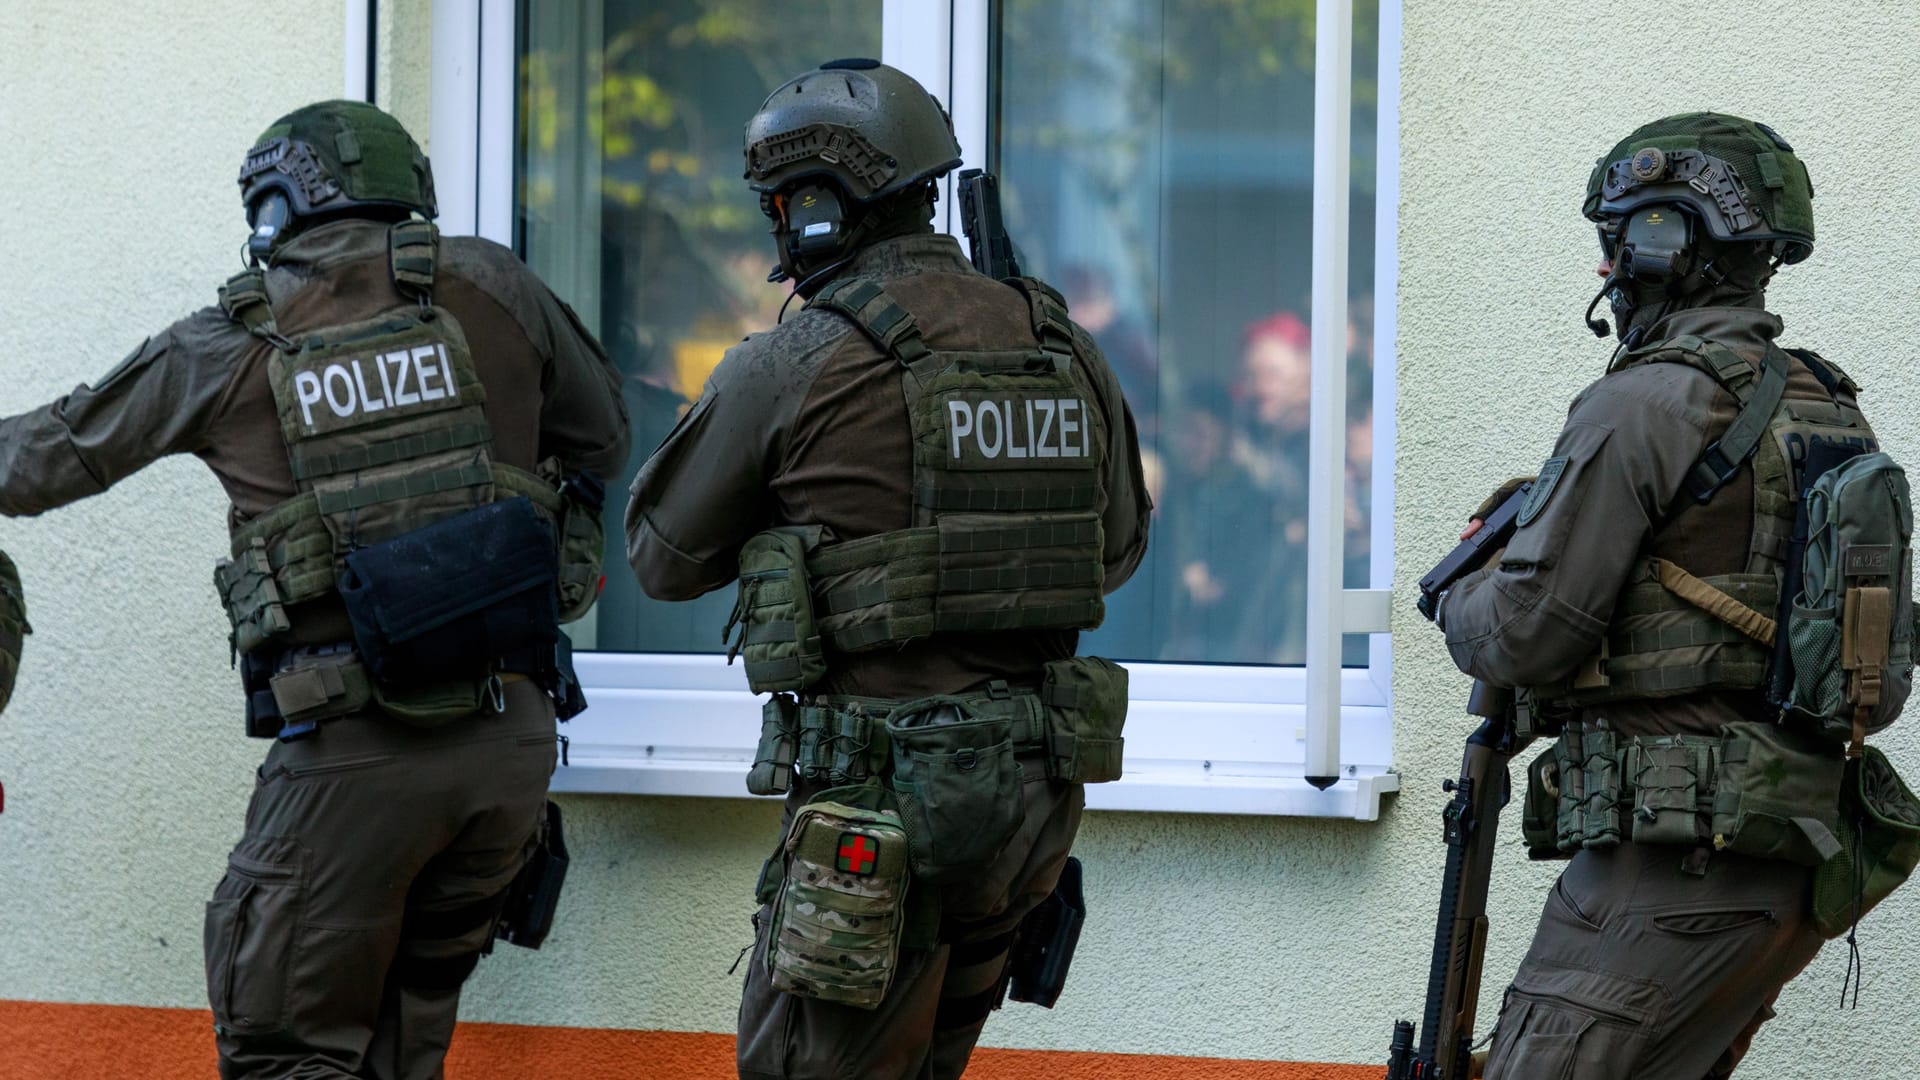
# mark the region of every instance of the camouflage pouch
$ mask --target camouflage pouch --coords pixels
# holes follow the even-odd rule
[[[1920,803],[1879,749],[1867,745],[1860,757],[1846,762],[1841,813],[1841,854],[1816,870],[1813,887],[1813,915],[1817,929],[1828,938],[1838,938],[1909,878],[1920,859]]]
[[[1118,780],[1122,774],[1123,728],[1128,708],[1128,672],[1109,660],[1096,657],[1076,657],[1045,664],[1041,699],[1048,707],[1048,765],[1051,778],[1072,783],[1098,783]]]
[[[17,567],[4,552],[0,552],[0,711],[4,711],[15,685],[22,652],[23,638],[33,632],[27,620],[24,596]]]
[[[799,733],[800,709],[794,698],[786,694],[774,694],[764,703],[761,733],[756,749],[755,759],[747,777],[746,785],[751,794],[766,796],[785,794],[791,788]]]
[[[1014,710],[1030,706],[1036,723],[1040,709],[1038,698],[1027,695],[1005,698],[1006,711],[980,706],[969,698],[928,698],[899,707],[885,721],[893,759],[892,789],[898,797],[902,818],[910,841],[914,875],[930,882],[950,881],[978,871],[1000,854],[1024,821],[1022,782],[1012,737]]]
[[[1536,756],[1527,768],[1527,780],[1522,809],[1522,832],[1529,858],[1536,860],[1568,858],[1571,853],[1560,848],[1558,823],[1560,796],[1560,779],[1559,755],[1553,747]]]
[[[291,625],[282,594],[273,575],[264,538],[256,535],[236,559],[219,561],[215,568],[215,582],[233,631],[233,646],[238,653],[249,653],[266,642],[287,632]]]
[[[741,549],[738,599],[721,637],[731,641],[727,660],[743,654],[749,686],[754,693],[800,691],[824,678],[827,667],[805,567],[806,552],[818,544],[819,528],[804,529],[771,529],[755,535]]]
[[[1818,867],[1840,853],[1838,833],[1845,759],[1826,741],[1778,724],[1759,722],[1735,722],[1725,726],[1714,783],[1712,819],[1713,845],[1718,850]]]
[[[908,842],[899,816],[889,811],[864,809],[834,802],[813,802],[798,809],[783,846],[784,878],[774,899],[766,958],[774,990],[860,1009],[873,1009],[881,1003],[897,969],[909,879]]]

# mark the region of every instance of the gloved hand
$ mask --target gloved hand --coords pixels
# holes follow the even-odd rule
[[[1459,536],[1461,540],[1467,539],[1477,532],[1484,519],[1517,491],[1520,486],[1534,481],[1537,477],[1529,475],[1510,479],[1501,485],[1477,507],[1470,516],[1468,528]]]

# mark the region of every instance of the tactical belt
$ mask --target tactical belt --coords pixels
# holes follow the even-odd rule
[[[891,775],[893,758],[891,740],[886,725],[886,716],[905,701],[852,696],[819,695],[806,697],[797,709],[793,755],[786,766],[797,779],[834,786],[854,784]],[[1006,683],[997,680],[984,694],[962,696],[966,711],[974,717],[1001,716],[1011,721],[1011,738],[1016,754],[1045,753],[1053,747],[1045,706],[1055,704],[1037,691],[1010,689]]]

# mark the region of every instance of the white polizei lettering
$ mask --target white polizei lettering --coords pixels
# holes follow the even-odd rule
[[[423,358],[431,361],[435,354],[434,346],[415,347],[411,352],[411,359],[417,376],[421,397],[425,400],[438,400],[447,396],[445,389],[429,386],[429,378],[437,374],[444,376],[444,370],[432,362],[422,363]]]
[[[951,455],[956,460],[962,457],[960,443],[962,437],[972,434],[975,425],[972,411],[966,402],[955,400],[948,400]]]
[[[991,401],[983,401],[976,405],[976,423],[979,431],[975,441],[984,457],[995,458],[999,456],[1006,434],[1006,422],[1000,411],[998,404]],[[989,416],[994,420],[992,441],[990,446],[987,437],[987,426],[985,421]]]
[[[327,404],[336,415],[343,418],[351,415],[356,411],[357,405],[352,377],[344,366],[337,364],[330,364],[323,370],[322,381]],[[336,376],[343,389],[344,397],[337,399],[335,393]]]
[[[383,359],[395,374],[395,392],[390,400],[397,406],[418,404],[421,400],[420,394],[407,389],[407,375],[411,367],[409,354],[405,351],[386,354]]]
[[[352,363],[352,368],[363,410],[368,413],[380,411],[386,408],[388,404],[384,397],[376,398],[370,394],[365,379],[361,360],[356,359]]]
[[[1038,399],[1030,403],[1030,409],[1037,406],[1041,419],[1041,424],[1034,440],[1036,458],[1056,458],[1060,456],[1059,448],[1050,444],[1049,439],[1058,403],[1055,399]]]
[[[298,403],[302,411],[304,424],[309,428],[313,428],[312,406],[320,402],[322,395],[321,378],[312,371],[304,370],[296,373],[294,377],[294,387]]]
[[[452,397],[458,397],[457,379],[452,370],[444,344],[437,344],[433,347],[437,350],[440,361],[440,370],[447,385],[447,396]]]
[[[1026,430],[1028,437],[1028,446],[1016,445],[1013,438],[1014,419],[1018,412],[1012,409],[1010,399],[1002,402],[1008,422],[1007,455],[1010,459],[1016,458],[1023,459],[1030,456],[1030,447],[1032,440],[1032,407],[1031,400],[1027,401],[1026,418]]]
[[[1061,431],[1060,448],[1062,457],[1085,457],[1086,453],[1083,446],[1075,445],[1068,437],[1081,430],[1081,423],[1073,417],[1083,405],[1079,399],[1060,399],[1059,403],[1060,427]]]
[[[379,377],[383,393],[383,400],[389,404],[394,404],[394,392],[387,365],[382,361],[386,358],[379,356],[373,356],[371,361]]]

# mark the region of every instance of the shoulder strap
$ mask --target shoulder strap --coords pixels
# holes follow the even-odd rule
[[[430,304],[436,266],[438,234],[437,227],[427,221],[409,220],[391,225],[388,236],[390,275],[398,291]]]
[[[1832,396],[1837,396],[1842,393],[1857,395],[1859,387],[1843,370],[1814,351],[1805,349],[1786,349],[1787,353],[1801,361]]]
[[[1759,447],[1784,397],[1788,375],[1787,353],[1769,342],[1757,379],[1750,364],[1726,347],[1710,343],[1697,354],[1718,383],[1740,400],[1741,409],[1724,434],[1707,448],[1686,476],[1685,489],[1699,502],[1706,502],[1734,476]]]
[[[279,333],[264,282],[265,272],[260,267],[253,267],[231,277],[219,290],[219,305],[229,320],[243,326],[248,332],[290,352],[291,344]]]
[[[1006,278],[1006,283],[1019,290],[1028,301],[1033,330],[1042,351],[1053,359],[1056,370],[1064,372],[1071,367],[1073,356],[1073,334],[1067,306],[1061,294],[1036,277]]]
[[[911,367],[930,352],[913,317],[877,284],[867,278],[847,277],[828,283],[806,304],[808,308],[820,307],[837,312],[852,321],[877,345],[904,367]]]

